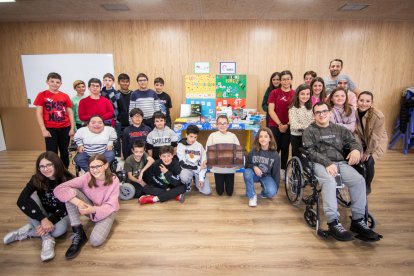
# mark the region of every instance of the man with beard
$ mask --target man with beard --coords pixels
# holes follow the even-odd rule
[[[344,78],[347,79],[348,84],[348,88],[357,95],[361,92],[360,91],[356,86],[354,82],[346,75],[340,75],[340,73],[343,67],[343,61],[340,59],[333,59],[330,63],[329,68],[330,72],[330,76],[324,78],[326,93],[328,97],[332,91],[332,90],[336,88],[338,84],[338,77]]]

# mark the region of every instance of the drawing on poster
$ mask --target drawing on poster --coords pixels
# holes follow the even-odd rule
[[[216,98],[246,98],[246,75],[217,75],[216,78]]]
[[[198,75],[185,75],[185,92],[186,98],[216,98],[216,87],[215,82],[216,80],[215,75],[205,74]]]

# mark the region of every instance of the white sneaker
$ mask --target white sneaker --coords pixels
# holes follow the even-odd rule
[[[257,196],[255,195],[254,197],[249,199],[249,204],[247,204],[251,207],[256,207],[257,205]]]
[[[47,261],[53,259],[55,256],[54,248],[55,246],[55,240],[52,238],[47,238],[49,239],[45,239],[42,241],[41,260],[43,261]]]
[[[30,224],[27,224],[22,227],[14,231],[12,231],[5,235],[4,240],[4,244],[8,244],[13,242],[16,241],[20,241],[29,238],[29,233],[33,228],[34,227]]]

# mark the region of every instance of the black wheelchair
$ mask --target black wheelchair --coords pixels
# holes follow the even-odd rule
[[[120,170],[118,170],[118,165],[119,163],[116,157],[110,164],[110,168],[111,172],[115,174],[118,178],[120,182],[120,193],[119,198],[122,200],[128,200],[132,199],[135,193],[135,188],[132,184],[128,183],[127,182],[127,174],[123,168],[120,168]],[[75,163],[74,158],[76,154],[77,150],[77,146],[75,142],[72,142],[68,149],[70,157],[75,168],[75,175],[78,176],[81,170],[81,168]],[[114,144],[114,149],[116,149],[115,145]]]
[[[321,188],[315,175],[314,170],[314,163],[310,159],[309,152],[302,148],[300,148],[300,156],[291,158],[287,165],[285,180],[285,189],[288,200],[295,206],[299,206],[302,201],[305,204],[304,219],[307,225],[314,229],[315,229],[317,235],[326,239],[330,236],[328,230],[321,230],[321,216],[320,212]],[[338,204],[350,209],[351,203],[349,192],[347,187],[343,186],[341,187],[337,187],[337,195]],[[365,221],[369,228],[373,230],[376,225],[376,221],[373,215],[368,212],[368,202],[367,204],[365,214]],[[357,171],[365,177],[365,167],[362,163],[354,166]],[[311,191],[304,196],[305,188],[309,186],[311,187]],[[356,238],[362,238],[357,235]],[[379,238],[383,238],[380,234]]]

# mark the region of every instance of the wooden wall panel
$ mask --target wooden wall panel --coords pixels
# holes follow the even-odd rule
[[[387,130],[391,130],[399,110],[401,90],[414,82],[414,23],[404,22],[338,21],[268,21],[242,20],[240,21],[116,21],[94,22],[0,23],[0,38],[2,42],[0,49],[0,77],[2,81],[2,88],[0,94],[0,107],[22,107],[26,105],[26,97],[20,55],[26,54],[87,53],[114,53],[115,74],[125,72],[131,76],[131,88],[137,88],[136,77],[137,73],[144,72],[149,76],[151,85],[155,77],[162,76],[166,81],[166,91],[171,94],[174,106],[172,114],[175,118],[179,113],[179,105],[184,101],[183,76],[193,72],[194,61],[210,61],[211,73],[219,73],[219,61],[237,61],[237,72],[257,76],[257,91],[248,91],[257,95],[257,103],[259,107],[272,72],[290,69],[294,75],[294,87],[301,83],[303,73],[308,70],[314,70],[321,76],[328,75],[328,62],[334,58],[342,58],[345,62],[343,72],[351,76],[361,90],[372,90],[375,95],[375,104],[387,115]]]

